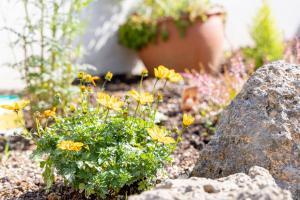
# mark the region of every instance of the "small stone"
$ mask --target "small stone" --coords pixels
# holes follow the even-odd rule
[[[61,196],[58,195],[54,193],[50,193],[47,197],[47,200],[61,200]]]
[[[213,185],[209,184],[205,185],[203,185],[203,188],[205,192],[210,193],[215,193],[219,192],[219,191],[215,189]]]

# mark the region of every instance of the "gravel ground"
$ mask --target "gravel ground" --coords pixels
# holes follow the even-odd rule
[[[69,199],[85,199],[82,194],[77,193],[70,188],[64,187],[61,179],[58,178],[55,185],[49,191],[45,191],[41,175],[42,172],[37,162],[33,161],[30,156],[35,146],[29,142],[19,138],[10,138],[11,150],[8,157],[3,153],[1,153],[0,170],[0,200],[5,199],[21,199],[19,200],[40,199],[58,200]],[[193,167],[199,155],[199,151],[209,140],[209,138],[200,136],[201,134],[207,131],[198,123],[187,130],[181,143],[173,154],[173,164],[165,167],[170,178],[185,177],[187,176]],[[180,96],[184,85],[170,85],[163,91],[165,102],[159,106],[159,112],[167,116],[167,120],[162,123],[166,126],[171,127],[177,126],[181,121],[182,116],[180,108],[181,98]],[[108,91],[116,94],[121,94],[133,87],[137,84],[126,84],[119,83],[108,85]],[[144,82],[146,90],[151,90],[153,84],[153,80],[149,79]],[[3,139],[0,138],[0,151],[3,151]]]

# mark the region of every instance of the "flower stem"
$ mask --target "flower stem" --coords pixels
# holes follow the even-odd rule
[[[108,121],[107,120],[107,116],[108,118],[109,112],[110,110],[108,108],[106,113],[104,122]]]
[[[142,74],[139,87],[140,93],[142,90],[142,88],[144,76]]]
[[[177,143],[177,144],[182,140],[182,136],[185,130],[186,130],[186,126],[183,126],[183,127],[179,133],[179,134],[176,141]]]
[[[157,83],[158,83],[159,79],[156,79],[155,83],[152,90],[152,95],[154,95]]]
[[[134,115],[135,117],[137,113],[140,105],[140,103],[138,103],[136,108],[135,111]]]
[[[101,88],[101,91],[104,91],[107,81],[108,80],[105,80]]]

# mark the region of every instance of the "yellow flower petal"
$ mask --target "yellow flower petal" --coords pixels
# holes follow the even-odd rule
[[[57,144],[57,148],[58,148],[62,150],[75,151],[77,152],[81,150],[84,145],[83,143],[79,142],[75,142],[68,140],[64,141],[61,141],[61,142]]]
[[[97,101],[103,106],[109,109],[112,109],[118,111],[122,110],[122,106],[124,105],[124,102],[119,99],[118,97],[110,96],[107,94],[103,92],[101,92],[97,94]]]
[[[42,115],[43,117],[48,118],[52,117],[53,119],[56,115],[56,108],[55,107],[51,110],[45,110]]]
[[[155,126],[155,127],[147,129],[148,134],[149,134],[152,139],[161,143],[168,144],[175,143],[175,140],[171,137],[169,137],[165,136],[165,134],[162,129],[161,129],[157,126]]]
[[[183,125],[187,127],[194,123],[195,119],[195,118],[190,115],[184,114],[183,117],[183,122],[182,120]]]
[[[167,78],[169,73],[169,69],[162,65],[161,65],[156,68],[154,70],[155,77],[158,79],[165,79]]]
[[[152,103],[154,100],[153,95],[147,92],[140,92],[140,93],[135,90],[132,90],[128,92],[128,95],[132,97],[134,99],[139,103],[142,105],[149,103]]]
[[[179,81],[183,80],[183,78],[180,74],[175,72],[174,70],[170,70],[167,77],[167,80],[174,83],[181,82]]]
[[[14,103],[10,105],[0,105],[0,109],[1,108],[14,111],[19,111],[25,108],[30,102],[31,101],[25,100],[21,100],[19,101]]]

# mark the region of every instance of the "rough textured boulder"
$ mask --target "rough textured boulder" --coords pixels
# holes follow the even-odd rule
[[[254,166],[250,169],[248,175],[243,173],[239,173],[215,180],[210,179],[193,177],[189,179],[181,179],[169,180],[159,185],[154,189],[135,196],[131,196],[128,200],[292,200],[291,193],[278,187],[269,172],[263,168]]]
[[[251,166],[256,165],[268,169],[275,179],[279,186],[291,190],[296,200],[300,198],[300,66],[285,63],[280,61],[265,65],[256,71],[253,75],[247,82],[240,93],[236,98],[223,113],[219,122],[216,135],[209,144],[200,154],[199,160],[192,173],[192,176],[215,178],[226,176],[230,174],[241,172],[246,172]]]

